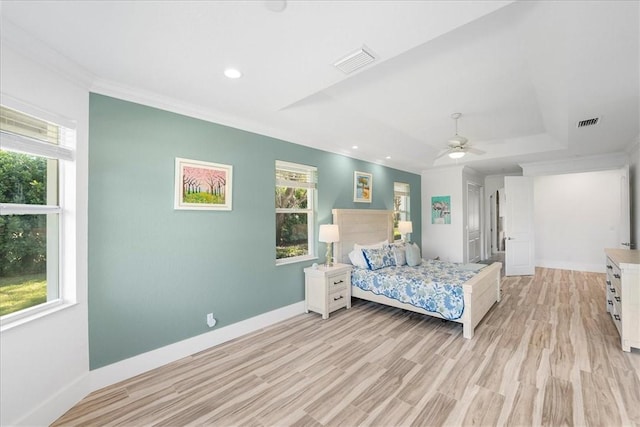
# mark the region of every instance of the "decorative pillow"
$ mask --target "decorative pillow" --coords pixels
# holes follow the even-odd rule
[[[348,255],[351,262],[354,266],[359,268],[368,269],[368,265],[362,253],[362,252],[361,248],[360,250],[355,250],[351,251]]]
[[[395,265],[395,259],[392,251],[388,246],[383,248],[375,249],[363,249],[362,252],[367,262],[368,266],[370,270],[375,270]]]
[[[349,258],[352,264],[357,267],[368,269],[369,267],[367,262],[362,252],[363,249],[379,249],[388,244],[388,240],[387,240],[376,243],[367,245],[354,244],[354,248],[352,252],[349,253]]]
[[[391,248],[393,252],[395,260],[395,265],[400,266],[407,264],[406,259],[406,248],[404,244],[405,243],[401,244],[395,244],[391,246]]]
[[[406,246],[406,261],[409,266],[416,266],[421,264],[422,262],[420,251],[420,248],[414,243]]]

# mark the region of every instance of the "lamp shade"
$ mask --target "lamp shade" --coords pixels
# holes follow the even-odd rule
[[[404,235],[405,234],[412,233],[412,222],[410,221],[399,221],[398,225],[398,229],[399,233]]]
[[[320,225],[319,232],[319,238],[318,238],[320,242],[330,243],[339,241],[339,229],[338,225],[332,224],[324,224]]]

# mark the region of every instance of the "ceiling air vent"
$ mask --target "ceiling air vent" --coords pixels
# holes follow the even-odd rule
[[[375,61],[375,57],[369,52],[363,48],[362,48],[352,53],[334,63],[334,66],[343,72],[348,74],[371,63]]]
[[[577,128],[596,125],[599,121],[599,118],[595,117],[597,118],[593,118],[579,121],[577,124]]]

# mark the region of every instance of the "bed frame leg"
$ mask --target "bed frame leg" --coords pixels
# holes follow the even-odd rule
[[[463,337],[466,339],[472,339],[474,335],[474,329],[472,326],[463,324]]]

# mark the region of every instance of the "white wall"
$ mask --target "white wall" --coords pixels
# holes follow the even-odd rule
[[[87,393],[84,386],[89,372],[87,297],[87,190],[88,91],[48,68],[28,59],[6,43],[3,32],[3,40],[1,48],[0,91],[4,99],[10,98],[63,117],[76,121],[78,146],[76,160],[77,196],[74,206],[69,206],[68,214],[76,217],[76,254],[67,261],[72,270],[66,280],[76,281],[74,296],[77,303],[64,309],[2,331],[0,335],[0,366],[1,378],[0,425],[48,425]]]
[[[604,247],[619,247],[618,237],[620,213],[620,173],[616,170],[534,177],[534,202],[536,266],[586,271],[604,272],[603,251]]]
[[[464,258],[464,240],[463,225],[465,220],[464,203],[466,196],[465,185],[463,185],[463,166],[456,166],[448,168],[427,170],[422,172],[422,179],[421,183],[423,207],[422,212],[422,252],[423,258],[433,258],[438,256],[443,260],[457,262],[462,262]],[[451,196],[451,224],[431,224],[431,196],[446,196]]]
[[[637,171],[638,159],[638,149],[636,144],[632,151],[577,158],[571,161],[561,160],[546,162],[523,164],[523,175],[534,177],[536,252],[536,265],[556,268],[603,272],[602,255],[604,247],[619,247],[618,229],[620,218],[620,196],[619,169],[630,164],[631,208],[632,229],[637,237],[638,217],[638,176],[633,170]],[[559,218],[549,218],[546,209],[550,209],[555,202],[545,194],[554,194],[562,191],[562,196],[554,196],[563,214],[568,215],[566,220],[558,222]],[[549,228],[568,238],[566,239],[551,235]],[[565,200],[573,200],[573,204],[565,203]],[[538,182],[544,183],[545,187],[539,187]],[[605,204],[616,205],[604,208]],[[551,244],[547,239],[553,239]]]
[[[640,136],[634,147],[630,151],[630,187],[631,225],[631,243],[635,244],[634,249],[640,249]]]

